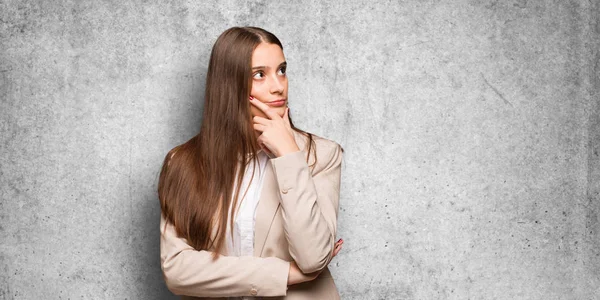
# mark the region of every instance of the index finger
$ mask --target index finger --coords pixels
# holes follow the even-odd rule
[[[278,118],[276,117],[282,118],[266,104],[255,98],[251,96],[250,97],[250,103],[258,108],[263,112],[272,120]]]

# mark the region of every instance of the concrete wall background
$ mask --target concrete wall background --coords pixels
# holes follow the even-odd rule
[[[159,206],[155,191],[159,168],[166,151],[197,133],[207,64],[211,44],[224,29],[237,25],[262,26],[281,38],[289,65],[291,114],[299,127],[334,140],[345,148],[339,231],[346,244],[331,266],[343,299],[596,299],[600,293],[600,209],[599,6],[598,1],[439,1],[399,2],[346,1],[338,3],[305,2],[301,3],[216,1],[186,2],[0,1],[0,196],[0,299],[169,299],[159,267]]]

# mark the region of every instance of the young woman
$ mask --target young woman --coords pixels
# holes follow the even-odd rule
[[[274,299],[340,299],[327,265],[340,250],[343,240],[335,241],[343,148],[335,142],[300,130],[293,125],[287,106],[288,88],[285,59],[281,42],[272,34],[257,27],[233,27],[221,34],[213,47],[208,68],[202,124],[199,133],[187,142],[174,148],[166,155],[160,175],[158,190],[161,207],[161,265],[167,286],[173,293],[191,297],[229,298],[280,297]]]

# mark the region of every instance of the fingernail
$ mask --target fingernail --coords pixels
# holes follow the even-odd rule
[[[255,98],[253,96],[249,96],[249,100],[253,100]]]

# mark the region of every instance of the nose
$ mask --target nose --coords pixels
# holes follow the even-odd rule
[[[278,77],[280,76],[274,76],[271,82],[270,90],[271,94],[282,94],[284,90],[284,83],[281,81],[284,80]]]

